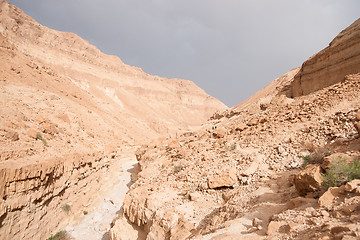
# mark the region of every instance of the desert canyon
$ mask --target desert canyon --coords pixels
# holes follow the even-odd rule
[[[295,68],[276,79],[248,99],[230,109],[188,80],[168,79],[147,74],[139,68],[126,65],[117,57],[104,54],[94,46],[73,33],[61,32],[42,26],[21,10],[4,0],[0,0],[0,195],[0,239],[76,239],[129,240],[194,239],[198,240],[285,239],[360,239],[360,18],[341,32],[327,47],[304,62],[301,67]],[[337,179],[340,166],[345,166],[350,175]]]

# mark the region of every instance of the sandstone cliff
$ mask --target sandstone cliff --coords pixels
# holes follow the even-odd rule
[[[313,56],[304,62],[298,74],[295,76],[294,81],[286,94],[290,97],[295,97],[308,94],[323,88],[344,80],[345,75],[359,72],[360,58],[360,19],[354,22],[354,23],[344,30],[330,43],[328,47]]]
[[[167,79],[146,74],[141,69],[124,64],[118,57],[103,54],[98,49],[74,34],[55,31],[42,26],[19,9],[4,1],[0,1],[0,173],[0,239],[45,239],[82,214],[83,210],[92,203],[97,193],[102,191],[106,180],[117,177],[113,174],[119,170],[118,163],[130,145],[142,144],[160,136],[167,136],[197,127],[217,110],[227,109],[224,104],[208,95],[191,81],[176,79]]]

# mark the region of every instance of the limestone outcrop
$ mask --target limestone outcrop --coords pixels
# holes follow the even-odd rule
[[[304,62],[301,68],[294,78],[294,80],[286,94],[290,97],[296,97],[309,94],[315,91],[339,82],[344,80],[345,75],[357,73],[359,72],[360,58],[360,18],[352,24],[338,35],[327,47]]]

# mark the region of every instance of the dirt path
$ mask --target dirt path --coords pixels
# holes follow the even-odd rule
[[[125,195],[131,184],[131,174],[135,169],[137,162],[134,155],[127,155],[119,161],[118,171],[113,172],[114,176],[119,176],[112,179],[112,176],[104,176],[104,188],[106,189],[105,193],[99,193],[101,196],[96,196],[99,200],[99,204],[86,215],[78,222],[72,225],[67,226],[65,230],[70,234],[73,239],[80,240],[109,240],[108,232],[110,228],[110,225],[120,212]]]

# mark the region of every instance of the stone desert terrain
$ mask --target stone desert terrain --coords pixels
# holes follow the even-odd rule
[[[155,142],[141,148],[136,153],[140,168],[137,181],[130,187],[123,204],[124,214],[114,225],[111,231],[112,239],[126,239],[123,229],[124,217],[147,233],[146,239],[209,239],[213,240],[248,239],[360,239],[360,179],[359,163],[360,153],[360,20],[357,20],[334,39],[328,47],[313,56],[300,67],[292,70],[275,80],[246,101],[231,109],[215,113],[198,131],[186,132],[176,138]],[[339,158],[358,164],[355,180],[339,182],[337,186],[327,188],[324,184],[326,171],[332,171],[333,165]]]
[[[214,240],[245,239],[360,239],[360,175],[352,174],[351,179],[343,179],[328,189],[326,174],[332,172],[339,158],[360,171],[360,146],[360,20],[356,21],[342,32],[324,49],[296,68],[273,81],[249,99],[230,109],[203,91],[190,81],[148,75],[138,68],[126,65],[117,57],[103,54],[98,49],[74,34],[55,31],[42,26],[19,9],[5,1],[0,0],[0,194],[0,239],[49,239],[53,235],[67,239],[210,239]],[[112,212],[113,223],[101,223],[105,211]],[[138,163],[134,165],[132,159],[135,154]],[[90,222],[90,217],[99,221]],[[89,229],[95,230],[86,234]]]
[[[81,216],[83,211],[95,198],[97,192],[104,189],[106,177],[110,178],[119,170],[116,163],[135,146],[143,144],[160,137],[176,136],[176,132],[193,130],[210,117],[214,111],[222,111],[228,108],[219,101],[208,95],[191,81],[176,79],[167,79],[146,74],[141,69],[124,64],[118,57],[106,55],[75,34],[55,31],[42,26],[19,9],[5,1],[0,1],[0,187],[0,239],[46,239],[58,228],[65,227],[76,215]]]

